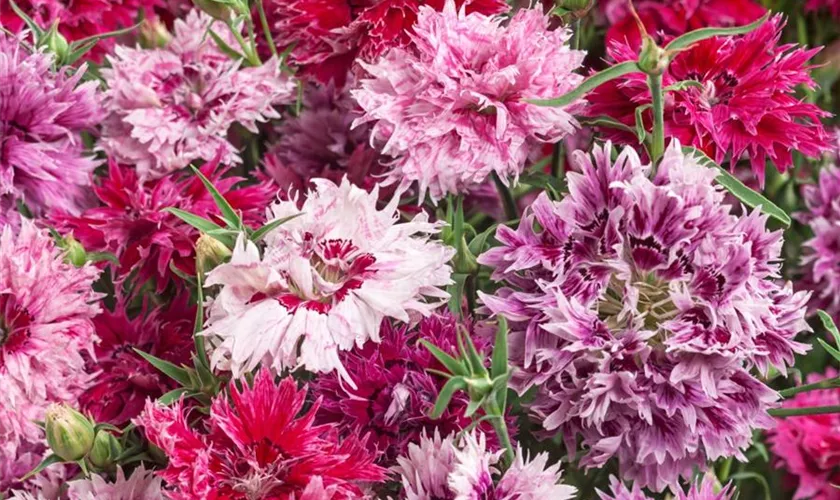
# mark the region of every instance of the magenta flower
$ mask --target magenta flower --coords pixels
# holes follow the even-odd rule
[[[168,407],[148,401],[145,412],[135,421],[143,429],[148,439],[163,450],[169,459],[167,467],[159,472],[169,490],[166,495],[175,500],[247,500],[252,498],[353,500],[362,497],[362,483],[383,481],[386,471],[373,463],[374,456],[366,451],[364,442],[353,435],[339,441],[334,428],[328,425],[312,426],[319,406],[318,402],[302,413],[307,388],[300,389],[290,376],[275,384],[269,369],[263,369],[257,374],[252,387],[244,386],[242,391],[231,385],[228,395],[220,395],[213,402],[209,417],[196,428],[190,427],[181,401]]]
[[[675,57],[664,77],[664,86],[688,79],[702,82],[703,87],[669,92],[665,104],[665,134],[678,138],[682,143],[698,147],[720,164],[728,158],[733,169],[741,158],[749,159],[754,173],[763,185],[766,160],[770,159],[780,171],[785,171],[792,163],[793,150],[810,157],[820,157],[830,146],[830,138],[820,121],[827,113],[815,105],[799,100],[794,90],[801,85],[812,89],[815,84],[810,75],[808,61],[819,49],[806,50],[795,45],[779,43],[784,22],[779,15],[748,34],[738,37],[714,38],[698,43]],[[588,96],[590,104],[586,111],[591,116],[608,115],[633,128],[636,108],[651,101],[644,75],[636,74],[604,84]],[[617,62],[637,59],[637,52],[629,46],[617,42],[608,48],[609,55]],[[637,144],[635,135],[610,129],[602,129],[607,138],[629,144]],[[651,114],[645,112],[645,123],[650,124]]]
[[[542,107],[530,104],[523,100],[556,97],[574,88],[583,78],[572,72],[581,65],[585,52],[570,49],[567,43],[571,35],[567,29],[548,31],[548,18],[538,9],[522,9],[504,26],[503,18],[457,12],[451,0],[441,12],[421,6],[412,34],[413,48],[391,50],[374,64],[361,64],[370,74],[352,94],[366,113],[356,124],[375,122],[372,133],[374,140],[382,142],[382,152],[395,158],[388,182],[406,185],[418,182],[421,200],[427,191],[435,202],[449,193],[461,193],[481,182],[494,172],[507,182],[517,180],[533,147],[542,142],[556,142],[576,130],[577,123],[570,113],[579,107]]]
[[[114,55],[108,57],[111,67],[101,70],[109,88],[105,94],[105,108],[110,113],[104,122],[100,147],[110,156],[122,163],[135,165],[142,180],[157,178],[184,167],[196,159],[210,160],[223,150],[222,162],[235,164],[240,160],[235,146],[228,141],[227,134],[232,124],[237,123],[257,134],[257,123],[280,117],[274,106],[291,102],[295,87],[294,81],[281,73],[279,62],[273,59],[258,67],[241,68],[239,64],[220,52],[210,37],[205,35],[212,22],[210,17],[193,11],[183,20],[175,20],[174,37],[166,49],[146,50],[117,46]],[[225,33],[226,27],[219,24],[213,26],[216,32]]]
[[[79,84],[86,68],[79,68],[72,77],[65,71],[54,72],[52,56],[39,52],[30,54],[17,38],[10,37],[0,32],[0,205],[13,208],[15,200],[23,201],[38,216],[50,209],[59,209],[76,214],[86,205],[87,197],[86,189],[90,186],[92,172],[98,162],[85,154],[80,132],[93,130],[103,117],[95,82]]]
[[[807,0],[805,7],[806,11],[821,11],[828,12],[834,19],[840,19],[840,0]]]
[[[694,483],[686,493],[679,489],[675,500],[730,500],[735,497],[735,491],[728,485],[725,487],[719,487],[714,477],[710,475],[706,475],[701,482]],[[632,489],[628,489],[617,477],[611,475],[610,480],[611,495],[599,491],[599,498],[602,500],[653,500],[640,489],[638,484],[634,485]]]
[[[737,218],[723,202],[724,194],[713,182],[717,171],[700,165],[695,158],[683,155],[678,141],[673,141],[652,180],[634,150],[626,148],[611,162],[612,146],[596,147],[591,156],[577,151],[573,160],[576,171],[568,174],[569,194],[559,203],[541,195],[524,215],[517,230],[501,225],[495,237],[503,244],[481,255],[480,262],[494,269],[493,277],[506,284],[494,295],[480,294],[488,310],[511,321],[510,350],[512,361],[518,368],[513,383],[520,392],[536,386],[537,396],[529,408],[547,430],[560,430],[567,439],[567,449],[573,449],[578,435],[587,451],[580,464],[589,468],[603,466],[610,457],[617,457],[623,477],[657,490],[676,486],[680,477],[691,477],[692,470],[720,457],[739,456],[751,442],[753,428],[769,428],[773,422],[766,412],[779,396],[750,373],[753,366],[764,372],[772,366],[782,371],[807,347],[792,340],[796,334],[809,328],[804,318],[808,294],[778,283],[782,232],[768,232],[758,210]]]
[[[93,292],[92,285],[99,271],[88,265],[78,268],[64,262],[62,253],[55,247],[51,238],[37,229],[29,221],[23,221],[17,236],[7,225],[0,236],[0,388],[0,492],[16,484],[16,480],[32,469],[40,461],[45,450],[43,433],[34,421],[43,420],[48,404],[65,402],[72,405],[89,384],[91,377],[86,371],[82,352],[92,353],[95,335],[92,319],[100,310],[96,303],[100,295]]]
[[[111,161],[108,173],[93,190],[101,205],[87,210],[78,217],[59,212],[52,215],[52,221],[60,232],[72,234],[88,251],[102,251],[114,253],[119,261],[116,278],[121,282],[135,272],[137,280],[142,283],[152,279],[156,279],[156,291],[162,291],[174,280],[179,280],[172,268],[189,275],[195,274],[195,242],[199,236],[199,231],[163,209],[175,207],[215,221],[223,225],[215,202],[198,177],[188,172],[142,183],[134,168],[120,166]],[[231,169],[220,165],[217,159],[203,165],[200,170],[217,188],[234,208],[242,213],[244,222],[255,226],[261,218],[263,209],[274,196],[276,189],[269,181],[247,186],[239,186],[244,179],[234,176],[226,176]]]
[[[832,484],[840,483],[840,474],[837,469],[840,464],[840,437],[837,433],[837,429],[840,424],[840,414],[802,416],[789,419],[778,419],[775,427],[768,439],[773,453],[776,457],[776,466],[785,471],[794,481],[796,488],[793,499],[832,500],[840,499],[840,492]],[[835,388],[801,393],[784,402],[784,407],[791,408],[840,405],[840,389]],[[838,372],[829,366],[824,375],[812,374],[808,376],[807,383],[815,383],[826,379],[837,378]]]
[[[252,370],[260,363],[278,372],[299,367],[314,372],[329,372],[335,369],[351,387],[357,387],[339,359],[339,352],[362,346],[367,340],[380,341],[379,329],[383,319],[389,317],[408,322],[411,317],[427,316],[449,296],[439,288],[451,283],[448,263],[455,251],[451,248],[429,238],[440,229],[440,223],[431,223],[424,211],[407,222],[398,223],[399,192],[382,210],[378,209],[378,187],[368,193],[344,180],[340,185],[318,178],[299,209],[296,201],[281,201],[268,209],[268,221],[296,216],[265,236],[266,247],[261,255],[254,243],[240,236],[229,263],[217,267],[207,276],[206,287],[221,285],[222,289],[210,309],[209,320],[203,334],[208,336],[214,351],[211,358],[214,367],[232,371],[234,378]]]

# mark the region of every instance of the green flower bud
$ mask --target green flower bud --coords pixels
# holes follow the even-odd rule
[[[664,49],[660,48],[650,36],[645,35],[643,38],[642,47],[639,55],[638,64],[640,69],[644,72],[650,75],[660,75],[664,73],[668,66],[670,58]]]
[[[231,19],[232,15],[232,9],[227,4],[231,2],[211,0],[193,0],[194,5],[207,14],[216,19],[225,22]]]
[[[76,461],[84,458],[91,449],[94,441],[94,427],[90,420],[82,414],[66,405],[52,404],[47,410],[45,420],[45,428],[47,441],[54,454],[66,461]]]
[[[87,260],[87,255],[83,246],[69,234],[59,244],[59,246],[65,249],[65,261],[77,267],[83,266]]]
[[[214,238],[205,234],[201,234],[196,244],[196,268],[198,273],[204,274],[210,271],[220,264],[224,262],[227,258],[231,256],[231,251],[223,244]]]
[[[167,29],[164,23],[157,19],[147,19],[144,20],[139,28],[139,40],[141,45],[146,48],[162,48],[168,45],[172,38],[171,34]]]
[[[111,433],[101,430],[96,433],[93,446],[88,455],[88,459],[91,464],[101,469],[107,469],[115,465],[115,460],[122,452],[122,447],[117,439]]]
[[[67,59],[69,55],[70,49],[69,43],[65,37],[58,32],[58,20],[56,20],[51,27],[38,42],[38,47],[45,47],[50,53],[54,54],[56,61],[56,65],[62,65]]]

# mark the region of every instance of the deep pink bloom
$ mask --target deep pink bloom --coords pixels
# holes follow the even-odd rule
[[[796,488],[793,499],[830,500],[840,500],[840,490],[831,485],[840,483],[840,435],[836,432],[840,425],[840,414],[834,414],[801,416],[788,419],[780,418],[768,438],[773,453],[776,457],[776,465],[794,479]],[[784,408],[792,408],[840,405],[840,389],[835,388],[801,393],[783,403]],[[833,368],[829,367],[824,374],[812,374],[807,377],[807,383],[815,383],[822,380],[836,378],[840,374]]]
[[[836,19],[840,19],[840,0],[807,0],[805,7],[806,11],[827,11],[830,15]]]
[[[729,500],[735,497],[736,491],[729,485],[722,487],[718,486],[715,478],[710,475],[706,475],[702,481],[692,484],[690,489],[686,493],[679,489],[675,500]],[[599,492],[599,498],[602,500],[653,500],[640,489],[637,483],[632,488],[628,488],[616,476],[610,476],[610,483],[611,495],[603,492]]]
[[[102,251],[114,253],[119,260],[118,278],[121,282],[136,270],[136,280],[142,283],[152,278],[156,279],[156,291],[163,291],[176,276],[170,266],[190,275],[194,273],[195,265],[194,245],[199,235],[198,230],[162,209],[174,207],[223,223],[218,217],[219,211],[211,195],[197,177],[188,172],[142,183],[133,168],[121,166],[112,160],[107,173],[93,189],[102,206],[89,209],[77,217],[61,212],[52,215],[53,222],[62,233],[71,233],[89,251]],[[201,169],[234,208],[241,212],[246,223],[255,225],[262,220],[262,210],[274,196],[276,189],[269,181],[247,186],[240,186],[242,178],[234,176],[225,176],[230,170],[215,160],[202,165]]]
[[[684,144],[698,147],[720,164],[729,159],[732,170],[741,158],[749,159],[753,171],[762,185],[768,158],[782,172],[792,164],[792,152],[796,150],[809,157],[820,157],[831,145],[831,138],[819,120],[829,113],[800,99],[794,94],[798,85],[813,88],[815,84],[810,75],[808,61],[819,49],[806,49],[790,44],[779,44],[784,22],[780,16],[776,16],[751,33],[739,37],[713,38],[697,43],[690,49],[677,55],[664,76],[664,86],[686,80],[702,82],[703,88],[690,87],[684,90],[668,92],[665,102],[665,134],[678,138]],[[587,97],[590,103],[587,112],[591,116],[608,115],[632,127],[635,123],[635,109],[651,101],[644,74],[633,74],[601,86]],[[608,48],[609,54],[616,63],[636,59],[636,50],[617,41]],[[623,143],[636,144],[635,135],[605,128],[601,131],[609,138]],[[645,123],[651,125],[650,110],[644,112]]]
[[[17,235],[7,225],[0,236],[0,388],[0,492],[13,485],[17,479],[29,471],[40,461],[45,450],[43,433],[34,421],[43,420],[46,408],[51,402],[73,404],[92,379],[85,371],[83,352],[92,353],[95,337],[92,319],[99,310],[97,303],[99,296],[91,288],[99,271],[89,265],[78,268],[64,262],[62,252],[56,248],[51,237],[24,219]]]
[[[568,29],[548,30],[548,19],[540,8],[520,10],[506,25],[502,16],[467,15],[449,1],[441,13],[425,6],[421,9],[412,34],[413,48],[393,49],[374,64],[361,64],[371,74],[351,93],[366,113],[356,124],[374,122],[373,138],[383,144],[381,153],[394,157],[388,182],[408,185],[417,182],[421,201],[427,192],[435,202],[450,193],[462,193],[495,173],[506,182],[516,182],[532,149],[542,142],[556,142],[575,131],[578,123],[571,114],[579,106],[545,107],[526,103],[525,99],[553,98],[570,91],[583,79],[573,71],[579,67],[585,54],[567,46],[571,33]]]
[[[792,339],[809,328],[804,319],[808,294],[778,282],[782,233],[765,230],[766,217],[757,210],[742,216],[732,215],[720,187],[713,182],[718,173],[681,152],[679,142],[671,143],[652,180],[634,150],[626,147],[613,163],[611,146],[595,147],[592,156],[577,151],[573,161],[576,172],[568,173],[569,194],[558,203],[541,194],[524,215],[517,229],[499,226],[496,237],[502,245],[485,252],[478,261],[494,269],[494,278],[506,284],[493,295],[480,294],[489,311],[506,316],[511,323],[510,356],[516,367],[512,385],[520,391],[536,388],[536,397],[528,406],[546,430],[560,430],[567,440],[567,449],[574,449],[579,435],[586,452],[580,464],[588,468],[601,467],[612,457],[617,457],[623,477],[657,490],[677,486],[680,477],[690,478],[693,467],[705,467],[708,461],[730,456],[740,457],[752,440],[753,428],[768,428],[774,423],[767,413],[779,396],[750,373],[754,367],[765,373],[771,366],[783,371],[807,348]]]
[[[339,440],[334,427],[329,425],[313,426],[319,406],[317,400],[306,412],[301,413],[306,397],[306,388],[298,389],[295,380],[288,376],[275,385],[270,370],[264,369],[257,374],[251,388],[245,383],[242,391],[230,385],[228,394],[221,394],[213,401],[209,417],[191,429],[181,401],[168,407],[148,401],[145,412],[135,421],[143,429],[148,439],[163,450],[169,459],[167,467],[160,472],[169,489],[168,496],[174,500],[244,500],[255,498],[282,500],[300,499],[313,482],[330,495],[303,497],[313,499],[350,500],[362,497],[362,483],[377,482],[385,480],[385,470],[374,464],[374,456],[367,451],[364,441],[353,435]]]
[[[147,398],[156,399],[168,391],[176,388],[177,384],[133,351],[137,349],[180,366],[190,364],[193,345],[192,334],[195,310],[189,303],[189,293],[183,289],[166,307],[151,307],[146,302],[135,317],[129,317],[127,309],[129,305],[126,299],[119,299],[113,311],[104,311],[93,320],[99,340],[94,351],[95,357],[87,360],[87,372],[97,374],[92,383],[80,397],[81,408],[98,422],[105,422],[122,427],[141,412]]]
[[[14,206],[14,200],[24,201],[36,215],[42,215],[46,210],[56,208],[76,214],[86,204],[86,189],[91,183],[91,175],[98,162],[84,153],[81,132],[93,130],[103,117],[95,82],[79,84],[86,68],[81,68],[72,76],[65,70],[56,73],[52,69],[53,57],[41,52],[30,54],[17,38],[12,38],[0,32],[0,201],[3,206]]]
[[[643,0],[632,2],[648,33],[655,37],[656,41],[661,45],[686,32],[706,27],[725,27],[749,24],[762,16],[766,11],[759,2],[752,0]],[[608,45],[613,42],[627,43],[634,48],[640,48],[641,38],[636,20],[631,16],[627,0],[608,0],[599,4],[606,16],[609,27],[606,34],[606,41]]]

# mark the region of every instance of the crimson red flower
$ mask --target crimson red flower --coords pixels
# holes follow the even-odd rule
[[[87,210],[78,217],[60,211],[51,216],[58,231],[71,233],[89,251],[111,252],[119,258],[118,281],[122,281],[135,271],[139,283],[155,278],[157,292],[163,291],[175,276],[172,266],[183,273],[193,274],[195,261],[194,244],[200,234],[197,230],[163,209],[172,206],[221,223],[218,209],[211,195],[197,176],[184,172],[141,183],[135,170],[111,161],[108,173],[93,190],[102,205]],[[276,188],[272,183],[264,181],[254,185],[237,187],[243,179],[235,176],[224,177],[230,170],[215,160],[204,164],[200,170],[210,179],[235,210],[240,211],[246,223],[255,225],[263,221],[263,211],[275,194]]]
[[[190,428],[181,402],[168,407],[149,401],[144,412],[135,422],[144,428],[147,438],[168,455],[168,466],[159,473],[171,488],[166,494],[175,500],[245,500],[255,498],[270,500],[312,499],[350,500],[362,497],[364,483],[383,482],[387,471],[373,463],[375,457],[366,450],[364,441],[352,435],[340,441],[332,425],[313,425],[320,402],[315,402],[310,409],[300,415],[306,396],[306,388],[299,389],[291,377],[284,378],[276,386],[268,368],[257,374],[252,388],[244,384],[242,391],[230,385],[230,398],[223,394],[214,399],[209,417],[198,424],[198,428]]]
[[[105,310],[93,320],[99,340],[94,349],[95,359],[88,359],[86,370],[90,373],[98,373],[90,386],[80,397],[80,403],[85,412],[91,414],[97,422],[106,422],[119,426],[125,425],[142,411],[147,398],[156,399],[168,391],[176,388],[174,381],[163,374],[138,355],[134,348],[179,365],[189,364],[193,345],[192,336],[195,307],[189,304],[189,292],[183,290],[165,307],[151,307],[146,302],[136,317],[130,318],[128,314],[128,304],[125,298],[118,300],[113,312]]]
[[[283,50],[294,45],[290,58],[291,63],[303,67],[303,72],[322,82],[335,81],[339,86],[343,85],[347,72],[357,56],[366,61],[372,61],[392,47],[402,47],[410,44],[411,29],[417,18],[420,5],[428,5],[439,11],[443,9],[445,0],[376,0],[358,3],[347,0],[264,0],[266,14],[278,49]],[[455,0],[456,7],[466,6],[467,13],[474,12],[490,15],[504,12],[509,8],[503,0]]]
[[[686,32],[705,27],[723,27],[744,25],[754,21],[762,16],[766,11],[758,2],[751,0],[638,0],[633,3],[647,31],[663,44]],[[640,47],[641,39],[636,20],[630,15],[629,0],[609,0],[602,3],[603,11],[610,25],[606,34],[606,41],[608,45],[613,42],[627,43],[634,48]]]
[[[664,76],[664,86],[687,80],[697,81],[702,85],[667,92],[665,102],[665,123],[666,135],[678,138],[682,144],[695,146],[720,163],[729,157],[732,168],[743,155],[749,157],[753,171],[763,186],[766,159],[770,159],[781,172],[792,164],[792,151],[796,150],[809,157],[819,157],[830,145],[830,138],[819,118],[830,115],[815,105],[804,102],[796,97],[795,90],[799,84],[812,89],[815,84],[810,75],[808,61],[819,49],[805,49],[795,45],[779,43],[784,21],[777,15],[749,34],[738,37],[708,39],[677,55]],[[644,74],[637,73],[602,85],[587,97],[590,103],[587,112],[590,116],[607,115],[631,127],[635,122],[635,109],[651,102]],[[636,59],[636,51],[626,44],[614,42],[607,52],[616,63]],[[623,143],[636,143],[635,134],[605,128],[601,131],[610,139]],[[647,127],[652,122],[649,108],[643,115]]]

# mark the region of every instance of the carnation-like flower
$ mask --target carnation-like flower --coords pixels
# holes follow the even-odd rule
[[[498,482],[494,484],[493,476],[499,474],[495,466],[502,452],[489,452],[486,446],[486,438],[483,433],[473,431],[456,440],[452,435],[442,438],[437,430],[431,438],[424,434],[417,443],[409,444],[406,455],[398,459],[398,465],[393,469],[400,477],[405,500],[427,500],[431,499],[468,500],[491,498],[498,500],[568,500],[574,498],[577,489],[560,483],[561,472],[559,463],[547,467],[548,456],[545,452],[529,460],[523,454],[522,450],[518,448],[514,461]]]
[[[235,163],[240,160],[235,146],[228,141],[227,134],[232,124],[237,123],[254,133],[258,132],[257,123],[280,117],[274,106],[291,102],[295,87],[294,81],[282,73],[278,60],[272,59],[257,67],[243,67],[219,51],[211,37],[206,35],[209,28],[223,34],[227,28],[204,14],[192,10],[184,20],[175,20],[174,37],[166,48],[154,50],[117,46],[114,55],[108,57],[111,68],[104,68],[101,73],[108,86],[105,96],[105,107],[109,115],[104,122],[100,147],[110,156],[123,163],[135,165],[142,179],[157,178],[184,167],[196,159],[210,160],[222,149],[224,163]]]
[[[536,387],[536,398],[528,406],[546,430],[560,430],[567,440],[567,449],[574,449],[578,435],[586,452],[580,463],[586,467],[602,467],[612,456],[618,459],[623,476],[657,490],[676,486],[680,477],[691,478],[692,468],[729,455],[742,458],[756,428],[769,428],[774,422],[766,413],[779,396],[749,372],[754,368],[784,370],[807,347],[792,340],[797,333],[810,329],[804,319],[808,295],[778,282],[782,233],[765,230],[766,217],[757,210],[739,217],[731,214],[720,187],[713,184],[718,171],[701,166],[694,157],[684,155],[677,140],[672,142],[652,179],[633,149],[625,148],[612,163],[612,146],[595,147],[592,156],[576,151],[573,161],[578,172],[568,173],[569,195],[555,203],[542,194],[524,215],[518,229],[499,226],[496,237],[503,245],[488,251],[478,261],[493,268],[493,277],[506,284],[494,295],[480,294],[490,312],[504,315],[511,322],[510,357],[517,368],[512,383],[519,392]]]
[[[112,160],[107,175],[100,178],[93,191],[101,206],[89,209],[77,217],[61,212],[52,215],[53,222],[59,231],[72,234],[87,251],[101,251],[114,253],[119,260],[118,279],[122,281],[134,272],[139,283],[155,278],[157,291],[163,291],[176,277],[174,269],[192,276],[195,269],[195,242],[199,236],[199,231],[163,209],[173,207],[213,220],[223,225],[215,202],[199,178],[188,172],[142,183],[133,167],[120,166]],[[234,209],[241,213],[246,224],[256,224],[264,207],[274,196],[276,189],[269,181],[247,186],[239,186],[243,179],[235,176],[225,176],[231,170],[215,160],[203,165],[200,170],[216,187]]]
[[[632,2],[648,33],[655,38],[658,44],[663,46],[674,38],[689,31],[707,27],[720,27],[739,26],[751,23],[762,16],[766,11],[759,2],[752,0],[644,0]],[[641,47],[641,37],[636,20],[632,17],[628,0],[609,0],[600,4],[609,24],[606,35],[606,43],[618,42],[627,44],[634,48]]]
[[[92,474],[89,479],[76,480],[69,482],[67,496],[69,500],[160,500],[164,498],[162,490],[161,478],[156,476],[153,471],[147,469],[141,464],[127,479],[122,468],[117,468],[115,482],[108,482],[101,475]]]
[[[372,189],[386,169],[377,150],[370,145],[370,126],[352,127],[353,120],[362,114],[347,92],[337,90],[334,85],[322,86],[310,83],[304,95],[304,108],[298,116],[285,118],[275,130],[281,137],[269,150],[264,159],[265,169],[284,192],[305,192],[312,178],[326,178],[339,183],[345,175],[354,184],[368,190]],[[381,196],[393,194],[380,191]]]
[[[208,418],[196,428],[191,429],[181,401],[168,407],[148,401],[145,412],[135,421],[143,429],[147,438],[166,453],[169,465],[159,473],[168,486],[167,495],[175,500],[278,498],[295,498],[349,500],[361,497],[363,483],[385,480],[385,470],[373,464],[374,456],[367,451],[363,441],[354,436],[349,436],[340,441],[333,427],[328,425],[312,426],[320,403],[315,403],[305,412],[301,413],[306,397],[306,388],[299,389],[291,377],[284,378],[276,386],[269,370],[264,368],[256,375],[252,388],[245,384],[240,391],[233,384],[229,388],[230,396],[223,394],[214,399]],[[316,496],[316,489],[333,495]]]
[[[302,66],[303,73],[312,76],[325,83],[332,81],[342,86],[356,56],[371,63],[391,47],[404,47],[411,43],[410,34],[418,16],[419,9],[424,5],[439,10],[443,10],[444,0],[385,0],[373,3],[363,4],[346,0],[264,0],[266,14],[275,42],[281,50],[285,50],[293,46],[289,61],[298,66]],[[508,10],[507,4],[501,0],[456,0],[456,6],[465,8],[467,13],[476,12],[487,15],[499,14]]]
[[[832,140],[819,120],[829,113],[798,98],[795,91],[799,85],[812,89],[815,84],[809,73],[808,61],[819,49],[807,50],[792,44],[779,44],[784,22],[780,16],[776,16],[745,36],[707,39],[676,55],[663,77],[665,86],[684,80],[700,81],[702,88],[691,87],[681,90],[669,91],[665,104],[665,131],[668,136],[677,137],[684,144],[696,146],[721,165],[728,157],[732,169],[742,157],[749,159],[753,172],[762,184],[768,158],[782,172],[792,164],[792,151],[798,151],[808,157],[820,157],[830,146]],[[587,112],[590,116],[607,115],[632,127],[635,123],[635,109],[650,102],[650,94],[643,74],[634,74],[604,84],[586,97],[590,103]],[[638,58],[637,51],[630,46],[617,42],[608,47],[608,53],[617,63]],[[629,144],[637,144],[636,135],[605,128],[601,132],[613,140]],[[651,123],[651,114],[646,110],[643,115],[646,125]]]
[[[817,12],[822,11],[827,11],[830,15],[836,19],[840,19],[840,0],[807,0],[805,7],[806,11],[813,11]]]
[[[265,236],[266,247],[261,256],[255,244],[240,236],[229,263],[217,267],[207,276],[206,287],[221,285],[222,290],[210,309],[208,325],[203,334],[209,336],[214,348],[211,359],[213,366],[232,371],[235,378],[252,370],[261,362],[277,371],[302,367],[313,372],[329,372],[336,369],[351,386],[356,387],[339,358],[339,351],[362,346],[368,340],[380,342],[379,330],[382,320],[388,316],[408,323],[412,315],[428,315],[449,296],[439,288],[451,282],[448,262],[454,254],[454,249],[429,238],[439,230],[441,223],[431,223],[424,211],[407,222],[398,223],[399,192],[383,210],[377,210],[378,188],[368,193],[344,179],[339,186],[328,180],[315,179],[315,186],[299,209],[295,201],[282,201],[268,208],[268,221],[296,216]]]
[[[707,474],[701,482],[694,483],[688,491],[684,492],[680,489],[677,493],[676,500],[729,500],[735,497],[735,491],[728,485],[722,488],[718,486],[714,477]],[[610,476],[610,482],[611,494],[607,494],[603,492],[599,492],[599,496],[601,500],[652,500],[641,489],[637,483],[630,489],[614,476]]]
[[[62,254],[47,234],[36,229],[32,223],[24,220],[17,236],[7,225],[0,236],[0,388],[0,492],[11,486],[40,461],[45,450],[43,433],[34,421],[43,420],[48,404],[65,402],[73,405],[92,377],[86,373],[82,351],[92,352],[95,335],[92,319],[98,311],[97,295],[91,288],[98,271],[89,265],[78,268],[64,262]]]
[[[422,319],[414,329],[405,325],[394,326],[387,320],[382,323],[381,343],[368,342],[363,348],[340,353],[340,359],[351,379],[361,382],[358,388],[350,388],[335,372],[320,376],[313,384],[313,391],[323,397],[319,420],[340,423],[340,429],[369,436],[368,446],[381,452],[378,463],[385,466],[392,465],[397,456],[405,454],[409,443],[419,443],[422,435],[431,435],[436,431],[444,435],[457,433],[471,424],[473,419],[463,416],[470,399],[462,392],[456,393],[442,416],[433,420],[428,416],[446,380],[429,373],[428,369],[444,370],[426,348],[418,343],[422,338],[453,356],[457,355],[457,329],[459,325],[453,315],[441,313]],[[471,335],[480,352],[485,350],[486,343],[481,335]],[[494,450],[499,448],[494,434],[489,434],[488,446]],[[485,432],[493,433],[491,422],[486,421],[478,426]]]
[[[840,483],[840,436],[836,433],[840,423],[840,414],[834,414],[798,416],[788,419],[780,418],[768,438],[775,460],[776,466],[785,471],[794,481],[796,488],[793,499],[832,500],[840,499],[840,492],[832,485]],[[785,400],[784,408],[792,408],[840,405],[840,388],[803,392],[790,399]],[[829,366],[824,375],[812,374],[807,377],[807,384],[838,377],[838,371]]]
[[[105,422],[122,427],[141,412],[147,399],[156,399],[168,391],[176,388],[175,382],[155,368],[133,350],[137,349],[180,366],[190,364],[193,345],[192,333],[195,310],[189,304],[189,293],[183,289],[166,307],[151,307],[146,302],[135,317],[129,317],[127,300],[123,298],[117,302],[114,311],[104,311],[94,319],[98,341],[93,357],[88,360],[86,371],[97,374],[91,385],[80,397],[81,408],[98,422]]]
[[[10,210],[16,200],[23,201],[37,216],[49,209],[56,208],[77,214],[85,204],[87,187],[91,184],[91,174],[97,163],[92,157],[85,155],[81,132],[94,129],[103,117],[95,82],[80,83],[86,67],[79,68],[71,77],[66,70],[52,71],[53,57],[41,52],[29,53],[20,40],[0,33],[0,154],[0,204]]]
[[[391,50],[374,64],[362,64],[372,77],[362,80],[352,94],[366,113],[356,124],[375,122],[372,134],[374,140],[383,142],[382,153],[395,157],[388,182],[406,185],[418,182],[421,200],[427,191],[435,202],[449,193],[461,193],[495,173],[507,182],[518,178],[532,149],[541,142],[556,142],[574,131],[578,124],[571,114],[579,106],[545,107],[533,105],[524,100],[557,97],[575,88],[583,78],[572,72],[581,65],[585,52],[570,49],[567,43],[572,33],[566,29],[548,30],[548,20],[540,8],[520,10],[506,25],[503,18],[458,12],[450,0],[441,12],[422,6],[411,35],[413,48]]]

